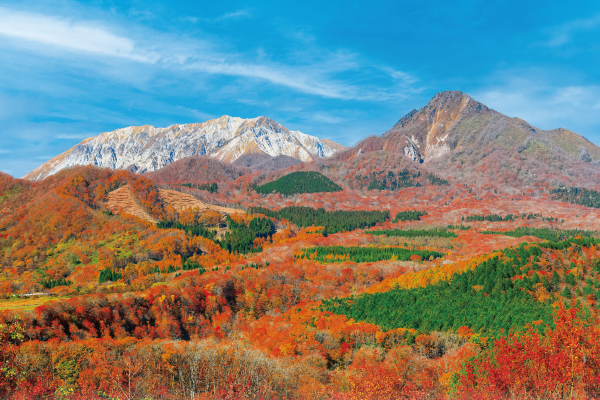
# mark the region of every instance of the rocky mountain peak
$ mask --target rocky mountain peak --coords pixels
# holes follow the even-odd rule
[[[199,123],[174,125],[164,128],[156,128],[149,125],[129,127],[103,133],[95,137],[87,139],[27,174],[23,178],[35,180],[42,179],[63,169],[76,165],[91,165],[116,169],[127,169],[140,173],[154,171],[188,156],[210,156],[230,163],[247,153],[259,153],[274,157],[282,155],[289,156],[304,162],[332,155],[345,147],[338,144],[296,131],[291,131],[275,121],[265,117],[246,119],[235,117],[223,116],[217,119]]]

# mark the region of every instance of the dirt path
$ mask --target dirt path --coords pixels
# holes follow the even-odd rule
[[[109,193],[108,196],[107,206],[110,211],[117,213],[120,207],[125,213],[127,213],[154,223],[158,222],[142,207],[136,203],[128,186],[124,186]]]
[[[159,194],[163,202],[170,204],[178,211],[181,211],[190,208],[198,208],[201,210],[210,209],[225,214],[246,213],[242,210],[212,205],[205,203],[190,195],[176,191],[159,189]]]

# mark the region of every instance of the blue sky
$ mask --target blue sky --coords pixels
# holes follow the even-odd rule
[[[246,1],[98,1],[74,2],[57,0],[0,2],[0,170],[18,177],[89,136],[126,126],[147,124],[162,127],[177,123],[199,122],[225,115],[247,118],[265,115],[292,129],[350,145],[371,134],[382,134],[411,109],[421,107],[440,90],[461,90],[504,114],[524,119],[543,129],[566,127],[600,145],[600,3],[595,1],[428,1],[313,1],[291,2]]]

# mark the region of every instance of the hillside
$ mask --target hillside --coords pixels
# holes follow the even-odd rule
[[[264,154],[246,154],[238,159],[232,164],[235,166],[240,166],[249,168],[255,171],[263,170],[264,171],[272,171],[286,168],[300,164],[302,161],[286,155],[281,155],[274,157]]]
[[[157,170],[175,161],[194,155],[198,156],[207,155],[229,163],[246,154],[266,154],[273,157],[284,155],[303,161],[307,161],[330,156],[345,147],[330,141],[325,141],[298,131],[291,131],[274,121],[264,117],[248,119],[224,116],[218,119],[195,124],[173,125],[166,128],[156,128],[149,125],[123,128],[86,139],[77,145],[40,166],[24,176],[27,180],[40,180],[61,170],[76,165],[90,165],[115,169],[124,169],[138,173],[142,173]]]
[[[471,375],[485,370],[500,377],[502,386],[518,391],[519,368],[548,368],[562,378],[555,361],[566,362],[577,351],[576,371],[564,378],[579,382],[600,371],[597,367],[582,367],[583,353],[588,360],[600,351],[594,339],[598,333],[597,297],[600,293],[600,234],[594,231],[600,220],[600,210],[554,201],[544,190],[509,195],[469,188],[453,181],[435,185],[429,161],[422,164],[385,151],[375,151],[354,158],[362,172],[376,170],[374,162],[386,161],[397,173],[378,176],[379,188],[298,194],[283,199],[279,193],[263,195],[247,190],[263,171],[220,183],[220,192],[211,194],[231,203],[268,206],[250,208],[247,213],[206,205],[192,196],[152,182],[147,176],[86,166],[69,168],[36,183],[0,175],[0,342],[11,375],[0,369],[0,397],[10,392],[27,393],[33,384],[49,399],[58,391],[86,395],[100,391],[116,399],[130,388],[146,399],[161,391],[176,399],[193,390],[208,398],[230,398],[231,388],[247,388],[248,398],[312,398],[315,392],[329,398],[395,399],[425,396],[436,400],[458,392],[457,398],[486,397],[477,385],[490,375]],[[318,169],[329,175],[345,176],[349,173],[341,162],[328,161],[289,167]],[[187,379],[200,367],[213,386]],[[67,382],[54,360],[71,360]],[[532,363],[506,363],[533,353],[539,354]],[[577,384],[576,389],[587,397],[593,386]],[[301,176],[319,174],[310,170],[290,172]],[[401,375],[396,368],[406,365],[414,368]],[[394,190],[385,189],[383,179],[396,185]],[[539,389],[531,389],[537,398],[545,398]],[[124,379],[105,380],[114,373]],[[529,323],[540,330],[525,330]],[[30,298],[17,297],[38,292]]]
[[[208,156],[190,156],[174,162],[156,171],[150,172],[144,174],[148,179],[159,182],[163,182],[172,184],[193,183],[222,182],[233,181],[241,176],[251,172],[249,169],[233,165]]]

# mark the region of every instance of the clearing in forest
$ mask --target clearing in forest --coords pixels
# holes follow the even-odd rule
[[[156,219],[151,216],[141,205],[136,202],[128,186],[127,185],[109,193],[108,196],[107,207],[112,212],[117,213],[119,209],[122,209],[124,213],[127,213],[151,222],[156,223]]]
[[[211,209],[212,210],[229,215],[236,213],[246,213],[242,210],[231,208],[212,205],[201,201],[191,195],[172,190],[167,190],[159,189],[159,194],[161,199],[165,203],[171,204],[177,211],[180,211],[191,208],[197,208],[201,210]]]

